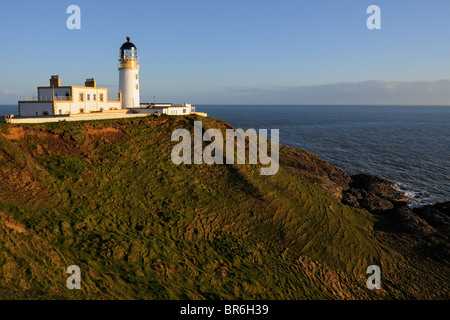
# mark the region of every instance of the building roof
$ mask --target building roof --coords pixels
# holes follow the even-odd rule
[[[126,50],[133,49],[131,48],[137,49],[135,45],[129,41],[131,40],[129,39],[131,38],[127,37],[127,42],[123,43],[123,44],[120,49],[122,50]]]
[[[108,90],[108,88],[100,87],[95,87],[77,86],[61,86],[57,87],[45,86],[39,86],[38,89],[51,89],[68,88],[74,88],[89,89],[98,90],[96,89],[103,90]]]

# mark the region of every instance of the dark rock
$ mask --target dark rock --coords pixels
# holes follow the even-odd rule
[[[449,202],[439,203],[432,205],[428,205],[418,208],[413,209],[414,213],[415,213],[429,224],[439,231],[447,237],[450,233],[450,200]]]
[[[352,207],[361,208],[359,201],[361,201],[363,197],[360,192],[359,192],[355,189],[350,189],[343,193],[342,202],[343,203],[347,205]]]
[[[371,194],[381,197],[392,202],[405,202],[409,200],[403,193],[399,191],[394,188],[396,185],[392,182],[371,175],[365,174],[359,174],[351,176],[352,180],[350,185],[352,188],[364,190]]]
[[[391,210],[389,215],[393,220],[396,226],[396,228],[402,231],[409,232],[425,234],[431,234],[437,231],[431,226],[422,218],[407,207],[401,207]]]
[[[351,181],[349,184],[349,189],[343,191],[342,202],[353,207],[362,208],[372,213],[383,213],[388,212],[396,208],[407,207],[407,197],[401,192],[395,190],[395,184],[389,181],[373,176],[365,174],[358,174],[351,177]]]
[[[382,213],[382,212],[394,209],[395,206],[392,202],[374,194],[363,191],[362,194],[362,198],[359,202],[360,206],[370,212],[377,213]]]

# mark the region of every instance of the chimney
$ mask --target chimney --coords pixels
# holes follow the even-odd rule
[[[61,83],[61,78],[60,80],[59,75],[52,75],[50,79],[50,87],[60,87]]]
[[[94,78],[88,78],[90,79],[86,79],[85,83],[85,87],[94,87],[95,89],[96,85],[96,82]]]

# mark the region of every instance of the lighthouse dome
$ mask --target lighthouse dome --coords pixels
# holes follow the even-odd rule
[[[123,44],[120,49],[123,50],[128,49],[128,50],[133,48],[136,49],[136,47],[131,41],[130,43],[130,39],[131,38],[127,37],[127,42],[123,43]]]
[[[127,37],[127,42],[123,43],[120,49],[121,59],[129,60],[136,60],[137,58],[137,49],[135,45],[131,42],[129,37]]]

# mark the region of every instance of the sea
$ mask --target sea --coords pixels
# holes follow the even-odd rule
[[[373,106],[287,105],[196,105],[196,111],[205,112],[210,116],[226,121],[236,128],[249,129],[279,129],[281,144],[304,149],[313,152],[325,160],[351,174],[365,173],[377,176],[395,182],[398,189],[406,193],[410,200],[410,206],[414,207],[441,202],[450,201],[450,106]],[[0,105],[0,114],[17,114],[17,105]]]

